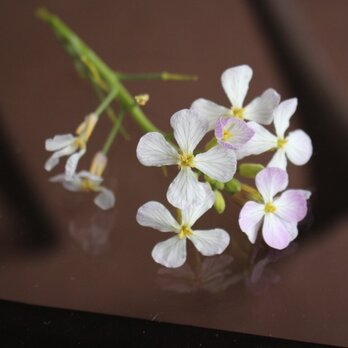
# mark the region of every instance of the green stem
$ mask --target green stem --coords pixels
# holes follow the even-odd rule
[[[102,149],[102,153],[106,156],[108,152],[117,135],[120,130],[125,114],[125,112],[126,111],[122,110],[121,111],[109,134]]]
[[[169,80],[176,81],[193,81],[198,79],[198,77],[194,75],[179,74],[175,74],[166,72],[153,72],[151,73],[143,73],[131,74],[117,73],[118,78],[121,80],[154,80],[171,81]]]
[[[123,85],[120,81],[117,74],[102,61],[75,33],[56,16],[52,14],[46,9],[39,9],[37,12],[38,17],[50,25],[58,38],[65,46],[67,52],[75,58],[80,60],[88,69],[90,64],[97,70],[100,76],[110,89],[114,88],[118,90],[118,98],[123,106],[128,111],[135,121],[145,132],[154,131],[161,132],[146,116],[138,105],[134,101],[133,97]]]
[[[101,103],[95,111],[94,113],[99,117],[109,106],[113,100],[116,96],[118,92],[116,88],[115,88],[110,91],[110,92]]]

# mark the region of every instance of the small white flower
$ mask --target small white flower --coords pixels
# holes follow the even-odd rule
[[[91,114],[85,118],[85,121],[80,124],[76,131],[77,136],[71,135],[73,134],[57,135],[53,138],[46,140],[45,147],[47,151],[54,151],[53,155],[49,158],[45,164],[45,169],[50,172],[59,163],[59,159],[64,156],[70,156],[66,163],[65,170],[65,179],[67,180],[72,179],[77,167],[78,162],[85,153],[88,140],[92,133],[98,120],[98,116],[95,114]]]
[[[101,176],[105,168],[107,161],[105,155],[99,152],[94,158],[91,165],[90,171],[82,171],[78,173],[74,173],[72,176],[67,179],[66,174],[60,174],[51,178],[50,181],[62,183],[63,187],[68,190],[74,192],[94,192],[98,193],[93,202],[100,208],[104,210],[110,209],[114,206],[115,202],[115,197],[112,191],[108,189],[101,185],[103,179]]]
[[[260,96],[256,98],[246,106],[243,106],[246,95],[249,88],[249,83],[252,77],[253,73],[252,69],[247,65],[242,65],[226,69],[221,77],[222,86],[231,104],[231,108],[228,108],[218,105],[211,101],[201,98],[193,102],[191,108],[197,111],[209,121],[209,128],[210,130],[214,129],[217,119],[222,116],[229,117],[235,117],[239,119],[251,120],[263,124],[270,124],[272,121],[272,115],[273,109],[280,103],[280,95],[273,89],[268,89]]]
[[[210,256],[220,254],[225,250],[229,243],[230,239],[229,235],[224,229],[197,230],[193,230],[192,227],[195,223],[207,210],[211,208],[214,202],[214,195],[207,184],[200,184],[205,194],[205,199],[199,203],[188,207],[182,210],[182,222],[177,222],[170,213],[161,203],[153,201],[148,202],[139,208],[136,218],[140,225],[153,228],[162,232],[175,232],[176,235],[165,241],[156,244],[152,251],[152,256],[155,261],[167,267],[174,268],[179,267],[185,263],[187,255],[186,246],[186,240],[189,239],[200,253],[206,256]]]
[[[285,191],[288,185],[288,175],[284,170],[277,168],[266,168],[257,174],[255,180],[256,186],[262,197],[263,202],[248,201],[243,207],[240,213],[239,220],[239,224],[242,231],[247,234],[249,241],[254,244],[255,243],[258,231],[263,223],[262,232],[263,238],[268,245],[276,249],[284,249],[298,236],[297,224],[307,215],[307,200],[310,196],[310,192],[303,190],[289,190]],[[277,198],[276,196],[280,191],[284,191],[281,195]]]
[[[163,135],[157,132],[150,132],[146,134],[141,138],[137,147],[137,156],[140,162],[146,166],[154,166],[177,165],[180,169],[179,173],[170,185],[168,189],[167,196],[168,201],[173,205],[179,208],[184,208],[185,206],[202,200],[204,196],[204,192],[193,170],[195,168],[212,178],[221,182],[226,182],[232,179],[236,170],[236,156],[234,152],[220,146],[216,146],[206,152],[195,155],[194,151],[196,147],[208,130],[208,121],[204,120],[194,110],[181,110],[173,115],[170,122],[174,130],[174,136],[179,146],[179,152],[176,148],[166,141]]]
[[[291,132],[286,137],[285,132],[288,128],[290,119],[295,112],[297,107],[297,97],[283,101],[274,111],[274,124],[276,136],[274,135],[260,125],[254,122],[249,122],[248,125],[255,133],[251,140],[244,145],[241,149],[236,152],[239,159],[251,155],[257,155],[275,149],[276,151],[268,165],[268,167],[277,167],[285,170],[287,166],[287,158],[295,165],[303,165],[308,162],[312,155],[313,149],[310,137],[303,130],[296,130]]]

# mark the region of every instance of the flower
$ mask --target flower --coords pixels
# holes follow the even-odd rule
[[[57,135],[50,139],[46,139],[45,147],[47,151],[54,151],[53,155],[49,158],[45,164],[45,169],[50,172],[59,162],[60,157],[66,156],[70,156],[65,167],[65,180],[71,180],[75,173],[79,159],[86,153],[86,145],[93,131],[98,120],[98,116],[95,114],[89,114],[76,130],[77,137],[71,134]]]
[[[211,208],[214,202],[214,193],[208,188],[208,184],[200,183],[205,194],[205,199],[182,210],[182,217],[181,222],[176,221],[167,209],[161,203],[153,201],[148,202],[139,208],[136,217],[137,221],[140,225],[153,228],[163,232],[176,232],[175,236],[168,239],[155,245],[152,251],[152,257],[158,263],[170,268],[174,268],[182,266],[186,260],[186,240],[189,239],[200,253],[206,256],[221,254],[225,250],[229,243],[230,239],[229,235],[224,229],[197,230],[193,230],[192,227],[195,223],[205,212]]]
[[[238,119],[242,119],[251,120],[263,124],[270,124],[272,121],[272,110],[279,104],[280,98],[279,94],[273,89],[268,89],[260,96],[254,99],[252,102],[245,106],[243,104],[249,87],[249,83],[252,77],[253,71],[248,65],[241,65],[230,68],[223,72],[221,79],[222,86],[232,106],[228,108],[218,105],[211,101],[202,98],[194,101],[191,108],[197,111],[209,121],[209,128],[214,129],[217,119],[222,116],[229,117],[235,117]]]
[[[150,132],[144,135],[140,140],[136,150],[139,161],[146,166],[154,166],[177,165],[179,168],[179,173],[170,185],[167,192],[167,199],[173,205],[179,208],[184,208],[185,206],[202,200],[204,196],[204,191],[192,169],[196,168],[213,179],[223,182],[228,182],[234,176],[236,169],[236,156],[234,152],[219,146],[215,146],[206,152],[195,155],[194,151],[196,147],[208,130],[208,121],[201,118],[195,111],[186,109],[174,114],[171,118],[171,125],[174,130],[174,136],[179,146],[179,152],[175,147],[165,140],[164,136],[157,132]]]
[[[236,150],[240,148],[252,138],[255,132],[247,126],[246,122],[239,120],[235,118],[230,118],[220,117],[216,123],[215,134],[216,139],[220,145],[230,149]]]
[[[115,197],[112,191],[108,189],[101,185],[103,178],[101,177],[102,173],[106,167],[107,159],[105,155],[99,152],[94,158],[91,165],[90,171],[82,171],[78,173],[74,173],[68,180],[65,173],[55,176],[50,179],[51,182],[58,182],[62,183],[63,187],[68,190],[74,192],[96,192],[99,194],[94,198],[94,202],[100,209],[106,210],[110,209],[114,206],[115,202]]]
[[[297,97],[283,101],[274,111],[274,124],[276,136],[270,133],[270,132],[260,125],[254,122],[249,122],[248,126],[254,130],[255,134],[250,141],[243,146],[237,153],[238,158],[242,158],[249,155],[256,155],[275,149],[276,151],[268,165],[268,167],[277,167],[285,170],[287,166],[287,157],[294,165],[303,165],[308,162],[312,155],[313,149],[310,137],[303,130],[297,130],[290,132],[288,136],[285,136],[285,132],[288,128],[290,119],[295,112],[297,107]]]
[[[288,190],[282,193],[279,197],[274,197],[280,192],[286,189],[288,185],[288,175],[284,170],[277,168],[266,168],[258,173],[255,179],[257,188],[262,197],[262,202],[258,203],[253,201],[248,201],[241,210],[239,218],[239,224],[242,231],[247,234],[249,241],[254,244],[256,239],[259,228],[263,225],[262,230],[263,238],[268,245],[279,250],[286,248],[290,242],[298,236],[297,223],[303,219],[307,213],[307,200],[310,195],[310,191],[300,190]]]

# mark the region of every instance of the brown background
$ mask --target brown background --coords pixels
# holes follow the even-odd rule
[[[223,256],[203,259],[190,248],[188,264],[175,272],[162,269],[149,257],[153,245],[164,237],[159,233],[138,226],[135,221],[136,208],[148,200],[164,201],[168,181],[157,168],[144,168],[135,159],[135,149],[140,132],[129,119],[125,122],[132,139],[128,142],[120,137],[111,151],[104,184],[114,190],[118,200],[115,208],[108,212],[99,211],[93,204],[93,197],[85,194],[72,194],[48,182],[50,175],[44,171],[43,165],[48,155],[44,150],[44,140],[54,134],[72,132],[85,114],[95,109],[97,101],[87,81],[78,78],[69,59],[54,38],[50,29],[34,17],[35,8],[43,5],[61,17],[112,67],[123,72],[169,71],[198,74],[199,82],[129,82],[127,86],[133,94],[150,93],[151,100],[144,110],[158,126],[169,131],[169,118],[175,111],[189,106],[195,98],[204,97],[228,105],[220,84],[220,74],[225,68],[244,63],[254,68],[249,100],[270,86],[277,89],[284,99],[297,95],[288,72],[279,60],[270,37],[261,25],[254,7],[247,1],[152,1],[25,1],[0,1],[1,80],[0,97],[2,156],[8,158],[17,175],[3,175],[0,207],[0,298],[36,304],[114,314],[330,344],[348,345],[347,320],[347,228],[346,207],[332,199],[341,190],[333,186],[346,180],[336,175],[335,162],[344,160],[332,151],[330,159],[319,151],[336,138],[324,137],[326,129],[312,120],[330,116],[326,114],[307,115],[309,100],[301,99],[294,126],[303,128],[313,136],[315,149],[313,161],[304,168],[290,166],[291,186],[313,190],[313,209],[302,227],[302,237],[283,253],[274,253],[262,246],[252,249],[236,225],[238,210],[228,200],[228,212],[221,217],[212,211],[202,222],[202,227],[219,226],[231,231],[232,245]],[[313,64],[328,80],[327,86],[312,85],[335,99],[344,110],[347,96],[348,48],[346,42],[348,1],[274,1],[274,8],[289,10],[292,28],[300,31],[300,39],[306,44]],[[91,141],[88,154],[81,162],[80,168],[87,168],[94,152],[102,146],[110,124],[104,119]],[[327,168],[332,182],[318,180],[318,167],[312,163],[320,163]],[[310,71],[313,67],[307,61],[303,71]],[[332,127],[343,119],[337,120],[333,111]],[[326,206],[331,215],[324,220]]]

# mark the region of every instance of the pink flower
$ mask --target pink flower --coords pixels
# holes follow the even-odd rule
[[[246,233],[251,243],[255,243],[258,231],[263,224],[262,231],[263,238],[268,245],[276,249],[284,249],[298,236],[297,223],[303,219],[307,213],[307,200],[311,194],[307,191],[301,190],[288,190],[284,192],[288,185],[288,175],[284,170],[277,168],[266,168],[256,175],[256,186],[262,197],[263,201],[259,203],[252,201],[247,202],[243,207],[240,213],[239,220],[239,224],[242,231]],[[274,197],[281,191],[284,191],[280,196]]]

